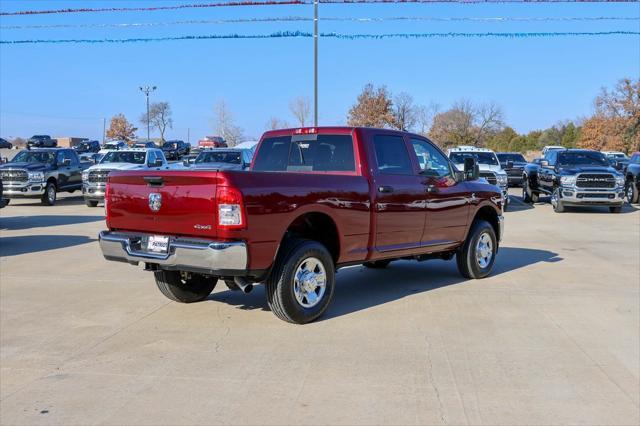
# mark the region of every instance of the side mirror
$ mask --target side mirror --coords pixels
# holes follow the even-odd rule
[[[69,166],[71,163],[71,159],[65,158],[64,160],[63,158],[62,165],[67,166]]]
[[[164,163],[162,159],[158,158],[157,158],[154,163],[153,166],[155,167],[159,167],[163,166]]]
[[[548,167],[549,165],[549,164],[548,160],[540,160],[539,165],[542,167]]]
[[[475,159],[471,157],[466,157],[464,160],[464,174],[465,180],[477,180],[479,176],[479,167],[477,164]]]
[[[507,161],[506,166],[507,169],[509,169],[513,168],[514,165],[513,161]]]
[[[189,160],[185,160],[184,159],[183,164],[185,167],[190,167],[190,165]]]
[[[456,170],[454,176],[456,182],[462,182],[465,180],[465,176],[464,172]]]

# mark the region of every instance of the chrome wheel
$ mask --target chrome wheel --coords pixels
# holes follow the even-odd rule
[[[631,182],[628,182],[626,188],[626,195],[627,201],[630,205],[633,201],[633,199],[634,191]]]
[[[312,308],[320,302],[325,293],[327,276],[324,266],[320,260],[314,257],[309,257],[300,263],[294,275],[294,294],[297,301],[303,308]]]
[[[53,185],[49,185],[49,186],[47,189],[47,197],[50,203],[54,203],[56,199],[56,190],[54,186]]]
[[[528,198],[527,187],[528,185],[525,179],[522,184],[522,199],[525,200]]]
[[[558,204],[559,194],[558,195],[558,190],[554,190],[551,196],[551,203],[554,208],[556,208]]]
[[[479,236],[476,246],[476,260],[480,268],[486,268],[491,262],[493,255],[493,244],[492,240],[490,236],[486,231]]]

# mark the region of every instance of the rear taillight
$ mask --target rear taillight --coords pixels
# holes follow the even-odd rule
[[[237,188],[225,186],[218,186],[216,192],[216,197],[218,208],[218,226],[224,228],[237,229],[244,228],[246,224],[244,210],[242,193]]]

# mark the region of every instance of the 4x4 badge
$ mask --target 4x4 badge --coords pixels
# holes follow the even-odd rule
[[[156,212],[160,210],[162,203],[162,197],[160,193],[150,193],[148,197],[148,202],[150,209],[154,212]]]

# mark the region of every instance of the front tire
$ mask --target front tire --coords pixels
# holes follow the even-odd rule
[[[278,255],[274,268],[266,282],[267,299],[269,307],[277,317],[287,322],[301,324],[313,321],[322,315],[328,307],[333,296],[335,285],[335,270],[333,260],[327,248],[316,241],[306,240],[294,240],[282,248],[282,253]]]
[[[85,202],[86,206],[91,207],[93,208],[98,206],[98,201],[92,200],[85,200]]]
[[[626,196],[627,201],[629,204],[638,203],[640,197],[636,185],[631,181],[627,181],[625,190]]]
[[[51,182],[48,182],[45,188],[45,192],[42,196],[41,201],[42,204],[48,206],[52,206],[55,204],[57,197],[57,189],[55,183]]]
[[[532,201],[531,194],[529,190],[528,178],[524,177],[522,184],[522,199],[524,203],[531,203]]]
[[[552,194],[551,199],[551,203],[555,212],[558,213],[563,213],[565,210],[565,208],[562,201],[560,197],[560,188],[555,188]]]
[[[191,303],[201,301],[209,296],[217,284],[217,278],[199,274],[186,274],[179,271],[157,271],[154,273],[157,286],[161,293],[171,300],[182,303]]]
[[[494,229],[487,221],[477,219],[474,223],[464,244],[456,253],[456,261],[460,274],[466,278],[471,279],[480,279],[489,275],[495,262],[498,244]]]

